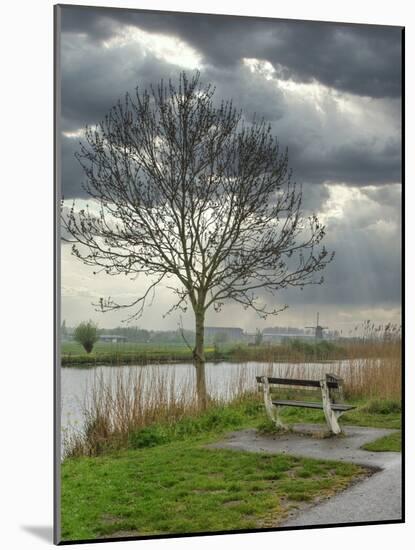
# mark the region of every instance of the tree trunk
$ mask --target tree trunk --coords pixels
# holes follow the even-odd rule
[[[204,343],[204,320],[205,315],[204,310],[198,308],[195,312],[196,329],[195,336],[195,347],[193,351],[193,359],[196,370],[196,385],[198,404],[201,409],[206,409],[207,405],[207,394],[206,387],[205,366]]]

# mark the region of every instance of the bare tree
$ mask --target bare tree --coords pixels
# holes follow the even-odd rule
[[[130,304],[120,304],[109,298],[100,300],[100,309],[104,311],[132,308],[130,319],[140,316],[146,303],[153,298],[156,286],[163,283],[174,292],[177,300],[170,310],[192,308],[195,316],[196,338],[193,353],[200,407],[205,407],[207,399],[205,376],[204,329],[206,311],[213,306],[218,312],[225,301],[233,300],[265,317],[283,310],[267,306],[264,291],[272,294],[281,289],[323,282],[314,276],[334,257],[319,245],[326,231],[314,215],[304,218],[301,211],[302,193],[291,180],[287,151],[281,151],[269,124],[260,119],[248,124],[229,100],[214,104],[212,85],[201,86],[198,74],[189,79],[183,72],[177,85],[160,83],[157,87],[128,94],[113,107],[102,122],[85,130],[85,138],[77,155],[86,175],[85,190],[100,208],[98,214],[90,208],[77,210],[75,202],[63,215],[63,224],[73,243],[72,253],[85,263],[113,275],[123,274],[148,278],[147,290]]]

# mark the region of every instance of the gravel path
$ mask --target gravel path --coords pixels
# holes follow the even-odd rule
[[[345,436],[321,439],[309,435],[324,430],[322,425],[299,425],[294,426],[294,433],[272,436],[259,435],[255,430],[245,430],[231,433],[225,441],[211,445],[211,447],[233,449],[254,452],[282,453],[319,459],[350,462],[379,470],[369,477],[327,500],[296,512],[277,526],[298,526],[394,520],[402,520],[401,499],[401,453],[389,452],[371,452],[363,450],[361,446],[393,432],[395,430],[350,426],[344,427]]]

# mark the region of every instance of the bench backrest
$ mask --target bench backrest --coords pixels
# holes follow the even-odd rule
[[[343,385],[343,379],[333,374],[329,373],[325,375],[325,382],[329,392],[330,399],[334,404],[339,398],[342,402],[344,398]],[[286,378],[266,377],[269,385],[281,385],[302,387],[321,388],[320,380],[287,379]],[[258,383],[262,383],[262,376],[257,376],[256,379]]]
[[[270,377],[266,377],[269,384],[284,385],[310,387],[320,388],[320,380],[289,379]],[[338,389],[341,384],[341,379],[332,375],[326,375],[327,385],[330,389]],[[262,376],[257,376],[256,379],[258,383],[262,383]]]

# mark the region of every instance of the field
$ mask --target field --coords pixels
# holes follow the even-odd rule
[[[192,356],[191,350],[184,344],[167,344],[125,343],[112,343],[100,342],[96,343],[92,352],[88,355],[81,345],[76,342],[63,342],[61,351],[62,359],[62,366],[69,365],[79,365],[110,364],[114,365],[122,363],[127,364],[135,363],[142,364],[154,362],[159,362],[192,361]],[[213,347],[206,350],[209,357],[214,352]]]
[[[397,353],[395,348],[400,346],[400,342],[357,342],[344,340],[337,342],[324,341],[318,342],[305,342],[293,340],[286,343],[269,345],[249,346],[243,343],[233,343],[217,345],[206,345],[205,350],[206,361],[229,361],[242,362],[247,361],[286,362],[329,361],[345,359],[368,358],[374,358]],[[184,343],[172,343],[160,344],[127,342],[123,343],[110,343],[100,342],[96,343],[92,352],[88,355],[81,345],[76,342],[63,342],[61,350],[61,362],[62,366],[109,364],[110,365],[127,364],[139,364],[181,362],[192,362],[192,350]]]

